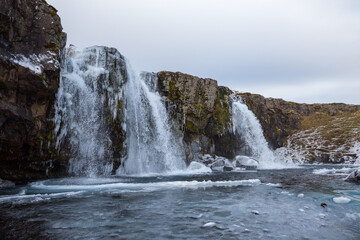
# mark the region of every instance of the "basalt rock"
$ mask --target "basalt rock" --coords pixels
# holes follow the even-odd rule
[[[205,79],[178,72],[167,72],[163,71],[158,73],[158,89],[161,95],[165,97],[170,117],[174,120],[177,130],[183,134],[183,142],[185,146],[186,154],[188,162],[198,158],[199,155],[210,153],[215,154],[229,158],[233,158],[237,148],[233,145],[240,144],[238,141],[234,141],[235,137],[231,130],[230,101],[229,96],[232,91],[225,87],[218,86],[216,80],[205,78]]]
[[[53,149],[52,135],[55,97],[58,88],[60,73],[61,52],[65,45],[66,39],[66,34],[62,32],[62,27],[55,9],[42,0],[17,1],[13,0],[2,0],[0,4],[0,157],[0,178],[9,179],[28,179],[43,178],[47,176],[58,176],[64,173],[64,164],[60,161],[52,161],[56,155]],[[57,160],[62,157],[56,156]]]

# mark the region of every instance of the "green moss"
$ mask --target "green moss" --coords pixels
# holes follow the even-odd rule
[[[188,130],[194,133],[199,133],[199,130],[196,126],[192,121],[186,120],[186,126],[187,130]]]
[[[176,86],[175,81],[175,79],[171,79],[169,83],[169,98],[174,101],[174,100],[178,100],[180,98],[181,94],[179,90]]]
[[[199,103],[195,104],[194,105],[196,110],[195,114],[196,118],[201,118],[206,116],[207,114],[206,108],[201,104]]]
[[[60,51],[60,48],[58,44],[54,42],[50,41],[52,42],[47,43],[45,46],[45,48],[52,50],[52,51],[57,53],[58,52]]]
[[[226,95],[220,93],[222,92],[218,91],[216,100],[215,101],[213,114],[213,118],[215,122],[215,133],[217,134],[221,134],[225,132],[230,124],[230,113],[229,109],[228,98],[226,100],[225,97]]]
[[[56,16],[57,14],[57,10],[56,9],[52,9],[54,10],[47,11],[47,13],[53,16]]]

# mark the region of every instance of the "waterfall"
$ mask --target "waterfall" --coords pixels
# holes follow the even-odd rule
[[[157,91],[157,74],[146,73],[135,74],[127,61],[128,80],[125,86],[126,114],[126,127],[127,137],[126,141],[127,151],[127,156],[123,166],[118,171],[119,174],[134,174],[165,173],[183,169],[185,168],[184,155],[183,150],[180,144],[181,139],[173,134],[168,121],[168,114],[166,110],[164,101]]]
[[[112,169],[112,154],[110,150],[111,144],[110,133],[108,125],[108,119],[117,119],[118,110],[118,103],[122,97],[122,86],[126,78],[126,73],[122,67],[124,59],[116,49],[101,47],[91,47],[80,51],[72,46],[67,49],[65,58],[65,62],[61,71],[60,85],[55,106],[55,125],[56,145],[57,149],[65,148],[65,151],[70,153],[69,173],[75,175],[97,176],[110,174]]]
[[[280,168],[285,166],[285,163],[280,161],[274,154],[272,150],[269,149],[268,144],[263,134],[262,128],[260,123],[252,111],[250,111],[246,104],[243,103],[240,96],[231,95],[232,105],[232,118],[233,130],[234,134],[240,136],[242,140],[245,144],[245,154],[253,158],[259,162],[259,168]]]
[[[180,146],[181,139],[173,134],[169,123],[164,101],[157,91],[157,75],[149,73],[135,74],[130,65],[116,49],[104,47],[91,47],[80,51],[72,46],[67,49],[64,63],[61,72],[61,78],[55,106],[55,126],[56,146],[59,151],[70,155],[69,168],[69,173],[78,176],[84,175],[92,177],[102,175],[110,175],[119,167],[117,174],[139,174],[171,172],[185,168],[184,155],[183,150]],[[119,129],[112,135],[113,128]]]

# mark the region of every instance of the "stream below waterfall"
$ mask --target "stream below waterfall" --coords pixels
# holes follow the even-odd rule
[[[116,176],[108,178],[70,178],[45,180],[0,190],[0,225],[1,239],[216,239],[360,239],[360,185],[344,182],[348,166],[330,165],[311,165],[293,169],[269,170],[191,174],[146,176],[142,177]]]

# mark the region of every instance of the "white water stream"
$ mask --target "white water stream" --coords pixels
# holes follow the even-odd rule
[[[269,147],[267,142],[263,134],[263,130],[259,121],[251,110],[242,101],[240,96],[231,95],[232,103],[232,116],[233,132],[241,137],[245,144],[246,155],[248,155],[254,159],[258,161],[260,168],[279,168],[290,167],[279,159]]]

